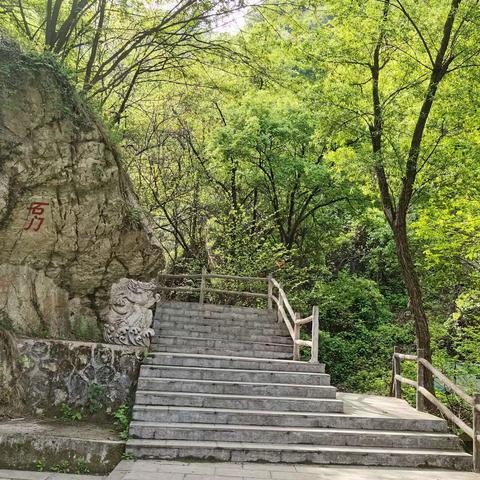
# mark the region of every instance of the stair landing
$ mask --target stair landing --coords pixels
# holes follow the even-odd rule
[[[444,431],[444,421],[438,417],[424,412],[419,412],[404,400],[392,397],[388,397],[366,394],[338,392],[337,399],[342,400],[344,405],[344,413],[349,416],[357,418],[371,419],[383,419],[393,423],[397,420],[410,421],[418,426],[423,424],[431,427],[431,422],[438,423],[439,427]]]

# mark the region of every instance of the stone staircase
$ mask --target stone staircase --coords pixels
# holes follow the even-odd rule
[[[190,303],[167,303],[157,306],[154,324],[156,334],[150,355],[144,362],[141,369],[127,448],[127,452],[141,459],[194,459],[242,462],[246,461],[445,468],[469,470],[472,464],[471,456],[463,452],[457,437],[448,433],[447,422],[428,414],[418,413],[401,400],[387,399],[396,402],[391,413],[382,407],[374,409],[360,403],[353,411],[331,385],[323,364],[292,361],[292,340],[285,325],[277,322],[273,311],[248,308]],[[402,415],[402,409],[409,413]]]

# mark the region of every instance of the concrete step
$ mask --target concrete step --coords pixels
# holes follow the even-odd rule
[[[219,320],[244,322],[248,322],[254,324],[259,324],[264,323],[268,325],[273,325],[277,323],[277,318],[273,316],[256,313],[215,312],[205,311],[195,311],[175,310],[166,308],[168,309],[161,309],[156,311],[154,318],[157,319],[183,319],[187,320],[190,319]]]
[[[269,323],[277,323],[277,316],[267,314],[260,310],[255,312],[243,312],[226,310],[224,311],[197,310],[162,308],[155,311],[155,318],[169,316],[177,318],[202,318],[215,320],[216,318],[221,320],[225,319],[243,321],[249,321],[255,323],[262,321]]]
[[[260,312],[265,314],[274,313],[270,310],[254,307],[244,307],[236,305],[229,305],[214,303],[204,303],[202,304],[198,302],[175,302],[167,301],[165,302],[157,302],[157,308],[176,308],[180,309],[201,310],[209,310],[217,312],[222,312],[226,310],[230,310],[236,312],[249,312],[256,313]]]
[[[137,421],[167,423],[193,423],[266,426],[317,428],[324,428],[368,430],[413,431],[418,432],[443,433],[448,432],[447,422],[439,418],[431,417],[427,419],[410,418],[391,418],[354,415],[335,413],[318,413],[306,411],[290,412],[283,411],[253,410],[234,408],[220,408],[179,406],[141,405],[136,404],[133,410],[133,419]]]
[[[233,356],[241,356],[261,358],[272,359],[283,359],[288,360],[292,358],[292,353],[272,351],[266,351],[236,350],[231,350],[220,348],[195,347],[184,345],[159,345],[157,344],[152,346],[155,352],[175,353],[196,354],[204,354],[210,356],[222,355]]]
[[[217,408],[239,409],[276,411],[301,412],[305,411],[312,412],[327,412],[331,413],[343,411],[343,402],[335,399],[327,399],[287,397],[278,397],[216,394],[181,392],[172,392],[150,391],[137,390],[136,395],[136,405],[171,406],[185,406],[194,407]]]
[[[126,451],[141,459],[155,458],[160,459],[172,459],[191,458],[238,462],[258,461],[269,462],[357,465],[427,468],[448,468],[458,470],[467,470],[471,469],[472,460],[470,455],[457,451],[373,448],[330,446],[319,446],[299,444],[292,445],[274,444],[223,442],[211,442],[175,440],[142,440],[132,439],[127,442]]]
[[[267,359],[255,357],[232,356],[185,353],[153,352],[144,360],[144,364],[171,366],[200,367],[223,369],[262,370],[295,373],[314,373],[323,374],[325,370],[325,365],[299,361],[276,359]]]
[[[153,325],[153,329],[159,329],[165,322],[174,323],[177,327],[180,326],[187,328],[193,325],[210,326],[216,328],[220,327],[237,328],[241,328],[243,332],[264,328],[275,329],[278,335],[289,335],[289,332],[285,324],[276,322],[265,318],[259,318],[253,319],[243,318],[219,317],[211,318],[201,315],[175,315],[159,313],[155,317]]]
[[[210,332],[199,332],[191,330],[187,328],[175,329],[163,327],[164,328],[155,328],[156,335],[152,341],[156,342],[163,337],[213,338],[234,341],[264,343],[272,343],[289,345],[293,348],[292,338],[290,336],[268,335],[259,334],[254,330],[247,332],[240,333],[221,331],[212,328]]]
[[[155,331],[179,331],[183,330],[189,333],[194,332],[211,334],[212,332],[221,333],[244,335],[245,331],[243,327],[238,325],[226,325],[222,322],[218,322],[213,325],[207,320],[203,323],[186,323],[178,321],[166,321],[160,320],[154,323]],[[269,336],[269,337],[276,336],[286,337],[291,339],[287,329],[277,328],[277,325],[271,326],[254,325],[251,333],[258,335]]]
[[[245,342],[232,340],[227,340],[212,338],[198,338],[167,336],[155,337],[156,341],[155,345],[164,346],[183,346],[199,348],[203,347],[213,349],[233,350],[256,352],[280,352],[288,354],[292,352],[292,345],[279,344],[271,342],[272,343],[261,343],[246,341]]]
[[[138,389],[144,391],[181,392],[233,395],[265,396],[270,397],[290,397],[336,399],[336,389],[331,386],[301,385],[268,383],[239,382],[210,380],[202,380],[179,378],[167,379],[169,378],[150,378],[140,377],[138,383]]]
[[[459,450],[461,445],[456,435],[441,433],[411,432],[407,431],[397,432],[381,430],[358,430],[319,428],[295,428],[240,425],[159,423],[133,421],[130,426],[130,438],[139,439],[179,440],[260,443],[269,444],[306,444],[334,446],[345,446],[387,448],[403,448],[424,449]]]
[[[327,386],[330,382],[329,376],[325,374],[303,373],[296,373],[260,370],[247,370],[235,369],[195,367],[148,365],[143,364],[141,368],[140,376],[148,378],[170,378],[181,379],[222,381],[239,382],[267,383],[294,384],[299,383],[305,385],[322,385]]]
[[[245,314],[239,313],[203,312],[186,312],[180,310],[176,311],[168,309],[162,309],[155,312],[154,322],[168,321],[179,322],[187,324],[194,323],[200,323],[209,324],[222,323],[230,325],[245,325],[254,326],[277,327],[283,329],[285,322],[279,322],[276,317],[268,315]]]
[[[243,307],[227,305],[209,304],[201,304],[193,302],[168,302],[163,304],[157,303],[155,313],[160,312],[188,314],[221,315],[236,315],[248,317],[263,317],[271,319],[276,319],[277,316],[275,311],[271,310],[248,307]]]

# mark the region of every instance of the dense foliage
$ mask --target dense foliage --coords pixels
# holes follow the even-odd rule
[[[387,393],[390,381],[390,358],[394,344],[413,352],[416,343],[432,349],[435,362],[467,383],[470,389],[478,388],[480,356],[480,111],[480,7],[475,0],[357,0],[327,0],[264,2],[195,1],[161,2],[112,2],[108,0],[28,0],[0,6],[3,29],[31,49],[54,55],[110,127],[123,148],[123,158],[145,210],[151,214],[173,272],[198,271],[205,265],[217,272],[251,275],[274,274],[292,295],[294,307],[306,315],[315,303],[320,306],[321,354],[336,384],[346,389]],[[244,30],[225,33],[219,26],[229,22],[233,12],[248,13]]]

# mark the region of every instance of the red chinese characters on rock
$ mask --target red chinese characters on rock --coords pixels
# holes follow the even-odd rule
[[[24,227],[24,230],[28,230],[38,232],[42,226],[45,220],[44,214],[45,212],[45,207],[50,204],[47,202],[32,202],[28,209],[29,214],[28,215],[27,221]]]

